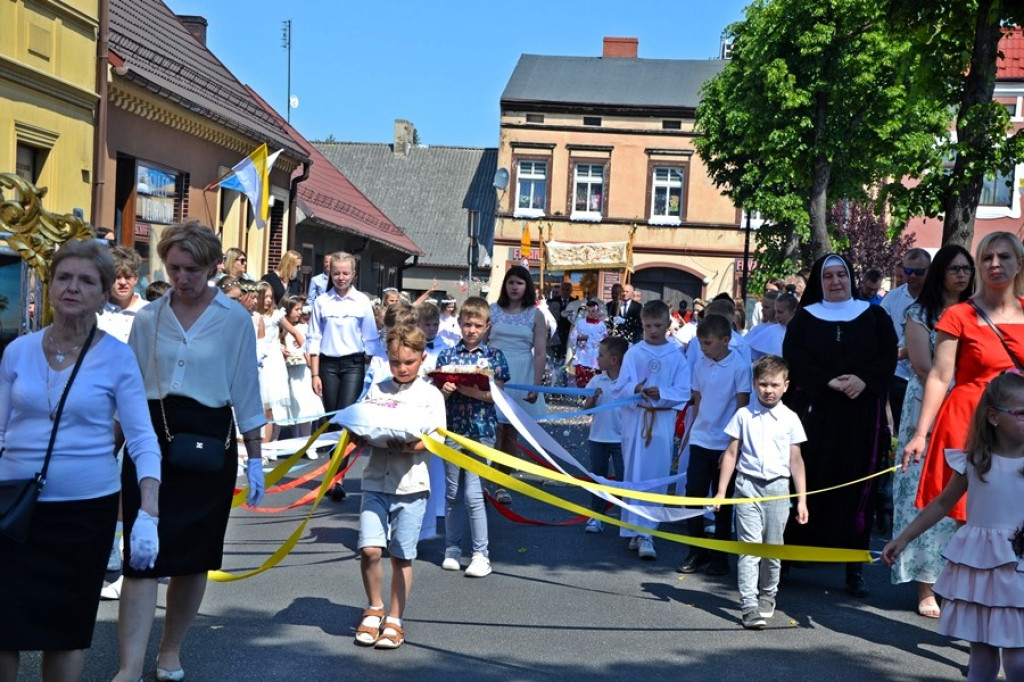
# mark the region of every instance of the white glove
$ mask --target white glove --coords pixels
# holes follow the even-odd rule
[[[264,475],[261,458],[251,458],[247,460],[247,466],[246,473],[249,486],[249,493],[247,499],[247,505],[255,507],[259,506],[264,496],[265,490]]]
[[[153,568],[159,552],[159,540],[157,527],[159,519],[140,509],[132,530],[130,540],[130,566],[136,570],[144,570]]]

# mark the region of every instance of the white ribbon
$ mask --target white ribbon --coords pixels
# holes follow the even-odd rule
[[[581,464],[530,417],[492,381],[490,385],[490,391],[496,406],[542,458],[558,471],[567,476],[573,476],[552,457],[549,451],[557,457],[598,483],[629,490],[644,491],[667,486],[685,478],[685,473],[658,479],[627,483],[608,479],[594,474]],[[632,505],[609,493],[589,487],[585,481],[580,485],[589,492],[623,509],[656,523],[675,522],[704,514],[703,508],[696,509],[679,507],[672,508]]]

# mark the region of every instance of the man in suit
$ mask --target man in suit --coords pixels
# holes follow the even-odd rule
[[[622,286],[615,284],[612,288],[612,299],[607,305],[610,318],[621,318],[623,322],[616,322],[615,327],[621,336],[631,343],[639,341],[642,336],[642,323],[640,315],[642,306],[635,298],[634,286],[627,284]]]
[[[567,343],[571,327],[571,321],[562,315],[571,302],[578,300],[572,296],[572,283],[564,280],[560,285],[558,292],[548,300],[548,308],[557,322],[557,331],[551,347],[555,358],[561,361],[566,357]]]

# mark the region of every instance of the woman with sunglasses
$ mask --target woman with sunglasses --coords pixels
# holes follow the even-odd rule
[[[946,245],[935,254],[916,301],[908,309],[901,322],[908,358],[913,370],[907,386],[898,436],[898,452],[902,450],[914,436],[921,407],[924,383],[932,366],[937,323],[948,308],[967,300],[974,290],[974,260],[966,249],[957,245]],[[894,562],[891,578],[893,584],[916,581],[918,588],[917,613],[924,617],[937,618],[941,613],[932,588],[946,562],[941,553],[956,531],[956,524],[947,518],[918,537]],[[893,537],[897,536],[918,514],[915,504],[921,471],[917,467],[894,477],[892,485]]]
[[[934,360],[925,382],[921,410],[913,436],[905,447],[902,460],[903,470],[925,458],[916,500],[917,507],[924,507],[938,495],[952,476],[952,471],[945,462],[944,450],[963,448],[970,420],[986,385],[1000,372],[1021,367],[1024,351],[1024,246],[1013,233],[995,232],[983,237],[976,251],[977,282],[975,294],[965,302],[950,307],[936,325]],[[948,515],[961,522],[966,521],[966,499],[961,498]]]

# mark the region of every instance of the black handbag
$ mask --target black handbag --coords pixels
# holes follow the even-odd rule
[[[213,473],[222,471],[225,466],[224,451],[230,448],[234,433],[234,420],[230,421],[227,437],[223,440],[198,434],[186,432],[171,433],[165,409],[163,397],[159,402],[167,447],[163,449],[162,454],[169,466],[186,471]],[[152,359],[158,395],[160,393],[160,374],[157,354],[156,335],[159,331],[160,314],[163,308],[157,308],[156,331],[154,335],[154,346]]]
[[[21,544],[27,541],[35,504],[44,486],[59,424],[67,396],[85,356],[91,345],[96,329],[95,324],[90,331],[63,391],[54,416],[54,420],[46,453],[41,470],[32,478],[0,481],[0,533]]]

